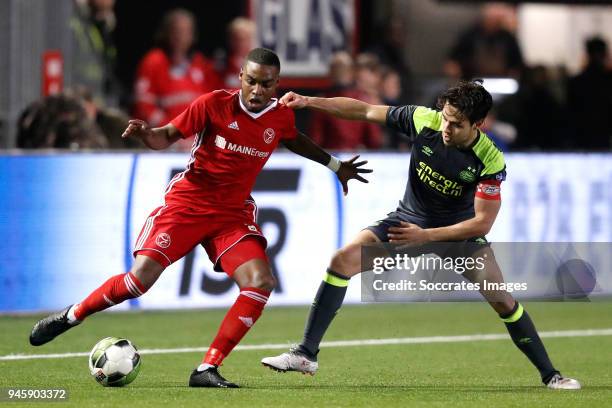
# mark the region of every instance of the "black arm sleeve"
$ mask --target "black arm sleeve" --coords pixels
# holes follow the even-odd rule
[[[417,133],[413,123],[413,114],[417,107],[413,105],[407,105],[403,106],[394,106],[389,108],[387,113],[386,124],[387,127],[405,134],[412,140],[416,139]]]

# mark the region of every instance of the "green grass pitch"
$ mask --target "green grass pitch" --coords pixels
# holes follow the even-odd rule
[[[86,357],[0,361],[0,388],[66,388],[70,399],[52,406],[141,407],[164,406],[168,407],[279,406],[327,406],[529,407],[534,406],[571,407],[612,406],[612,336],[544,338],[553,362],[565,374],[579,379],[584,387],[579,391],[550,391],[541,385],[536,371],[508,339],[501,340],[448,343],[337,347],[323,348],[319,355],[320,371],[313,377],[292,373],[277,373],[260,366],[261,357],[279,354],[281,350],[236,350],[219,370],[227,378],[240,384],[243,388],[236,390],[187,388],[189,373],[200,361],[202,352],[144,355],[140,376],[129,386],[121,388],[103,388],[89,376]],[[36,348],[30,346],[27,339],[31,327],[40,316],[0,316],[0,355],[86,352],[100,339],[107,336],[129,337],[140,349],[194,347],[205,347],[211,341],[224,314],[224,310],[190,310],[185,311],[101,313],[47,345]],[[431,303],[427,304],[385,304],[346,306],[341,310],[325,340],[348,340],[429,336],[450,336],[483,333],[506,333],[503,325],[485,303]],[[612,328],[612,301],[570,303],[524,303],[540,331]],[[269,308],[241,344],[291,343],[300,340],[307,311],[306,307]],[[29,402],[30,406],[40,407],[42,402]]]

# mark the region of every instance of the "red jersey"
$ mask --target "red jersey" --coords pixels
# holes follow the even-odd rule
[[[202,94],[219,88],[220,80],[211,63],[200,53],[196,52],[185,64],[173,67],[166,53],[160,49],[153,49],[145,55],[139,65],[136,78],[134,116],[146,121],[152,126],[162,126],[185,110],[196,98]]]
[[[280,141],[287,139],[294,139],[297,135],[294,112],[273,98],[269,106],[257,113],[248,111],[240,99],[240,91],[219,90],[201,96],[171,122],[182,134],[186,138],[196,134],[191,151],[191,157],[185,171],[176,175],[171,181],[166,191],[165,201],[170,204],[174,203],[205,211],[244,209],[246,201],[249,197],[257,176]]]

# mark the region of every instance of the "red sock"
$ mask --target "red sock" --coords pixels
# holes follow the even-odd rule
[[[255,323],[261,314],[267,302],[270,292],[266,290],[255,288],[243,288],[234,305],[230,308],[221,324],[218,332],[203,360],[203,363],[219,366],[224,359],[240,341],[249,330]]]
[[[105,309],[129,299],[135,298],[140,296],[147,291],[137,277],[130,272],[129,273],[116,275],[110,278],[74,308],[74,315],[78,320],[82,320],[92,314]]]

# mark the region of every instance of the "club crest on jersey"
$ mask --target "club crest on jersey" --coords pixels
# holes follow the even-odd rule
[[[460,179],[465,182],[470,183],[475,181],[476,177],[474,173],[470,171],[471,169],[470,167],[469,170],[464,170],[459,173],[459,179]]]
[[[269,144],[274,140],[275,134],[274,130],[271,128],[266,128],[263,134],[263,138],[266,144]]]
[[[156,245],[162,248],[167,248],[169,247],[171,243],[171,239],[169,235],[170,234],[164,233],[159,233],[156,238]]]

